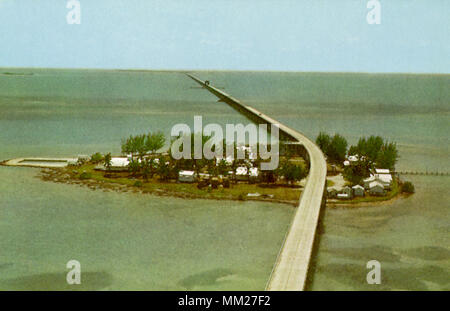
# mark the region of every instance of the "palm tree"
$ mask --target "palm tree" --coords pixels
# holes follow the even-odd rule
[[[109,153],[104,156],[104,165],[108,173],[110,171],[112,164],[112,158],[111,153]]]
[[[128,165],[128,170],[131,174],[132,176],[136,176],[139,172],[141,168],[140,165],[140,163],[136,160],[132,158]]]
[[[153,153],[165,146],[166,139],[164,135],[161,131],[159,131],[155,133],[148,133],[148,134],[145,140],[145,146],[147,150],[147,151],[151,151]]]

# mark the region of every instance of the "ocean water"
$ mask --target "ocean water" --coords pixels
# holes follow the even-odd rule
[[[94,191],[84,187],[44,182],[36,178],[34,169],[3,167],[0,172],[0,188],[2,192],[0,199],[0,290],[127,290],[263,290],[266,283],[294,210],[293,207],[266,203],[195,200],[187,200],[130,193]],[[81,263],[81,286],[66,285],[66,263],[73,258]]]
[[[74,289],[65,285],[66,261],[79,258],[85,279],[79,288],[105,290],[111,289],[188,290],[264,289],[294,211],[292,207],[276,204],[178,199],[94,191],[76,186],[45,183],[35,178],[35,169],[0,167],[0,289]],[[246,119],[202,89],[182,73],[77,70],[13,69],[0,69],[0,160],[16,157],[41,156],[70,156],[98,152],[120,152],[120,140],[129,135],[158,129],[168,134],[175,123],[192,124],[194,115],[203,115],[203,123],[249,123]],[[397,166],[401,170],[432,170],[448,172],[448,147],[450,88],[450,75],[390,75],[256,72],[196,72],[197,77],[207,79],[234,96],[313,138],[321,131],[342,133],[352,144],[362,135],[380,135],[398,143],[401,157]],[[313,290],[330,289],[448,289],[449,261],[448,177],[406,176],[416,184],[416,195],[386,205],[354,209],[326,210],[314,272]],[[373,259],[380,261],[382,268],[382,286],[367,285],[365,263]],[[28,75],[1,75],[2,72],[26,73]]]
[[[450,258],[449,193],[450,177],[414,176],[407,179],[414,183],[417,192],[413,196],[382,206],[358,208],[354,210],[338,209],[329,209],[325,211],[323,232],[320,237],[318,253],[315,258],[314,279],[311,290],[450,290]],[[381,284],[368,285],[365,277],[369,271],[365,266],[369,260],[378,260],[381,266]]]

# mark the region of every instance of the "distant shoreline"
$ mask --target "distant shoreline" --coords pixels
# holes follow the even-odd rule
[[[265,70],[247,69],[249,70],[241,69],[190,69],[186,68],[176,69],[155,69],[133,68],[86,68],[42,67],[0,67],[0,70],[9,70],[7,69],[16,70],[63,70],[86,71],[97,71],[120,72],[129,72],[154,73],[158,72],[163,73],[178,73],[201,72],[203,73],[208,72],[225,72],[229,73],[231,72],[242,73],[246,72],[251,73],[275,73],[298,74],[337,74],[360,75],[403,75],[426,76],[449,76],[450,73],[417,72],[369,72],[347,71],[308,71],[286,70]]]

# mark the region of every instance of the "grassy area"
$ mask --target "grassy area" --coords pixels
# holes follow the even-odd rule
[[[326,182],[326,187],[331,187],[335,185],[335,182],[331,180],[327,179]]]
[[[157,176],[146,181],[141,178],[132,178],[128,172],[112,172],[106,175],[104,171],[94,170],[95,165],[91,164],[87,164],[79,167],[69,167],[60,172],[60,175],[70,176],[70,180],[81,180],[91,184],[94,182],[101,187],[107,184],[114,184],[123,185],[145,193],[163,194],[187,198],[221,199],[236,200],[258,200],[282,202],[294,204],[298,202],[302,187],[279,184],[266,184],[262,183],[256,184],[252,184],[245,182],[231,183],[229,188],[220,187],[217,189],[211,189],[207,187],[200,189],[197,187],[197,183],[182,183],[174,181],[161,181]],[[247,197],[247,193],[259,193],[260,197]]]

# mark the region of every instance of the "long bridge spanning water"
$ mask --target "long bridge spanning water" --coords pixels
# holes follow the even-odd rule
[[[297,209],[283,245],[276,262],[266,289],[271,290],[300,291],[305,289],[306,281],[315,240],[316,230],[318,223],[321,209],[325,201],[324,194],[327,168],[325,158],[318,146],[302,134],[284,125],[278,121],[260,112],[254,108],[246,105],[219,89],[212,86],[209,82],[201,80],[192,75],[188,74],[188,76],[213,94],[220,99],[218,100],[226,103],[256,123],[261,124],[278,125],[280,133],[280,139],[286,140],[298,143],[303,147],[306,160],[309,161],[310,169],[306,184],[298,205]]]

